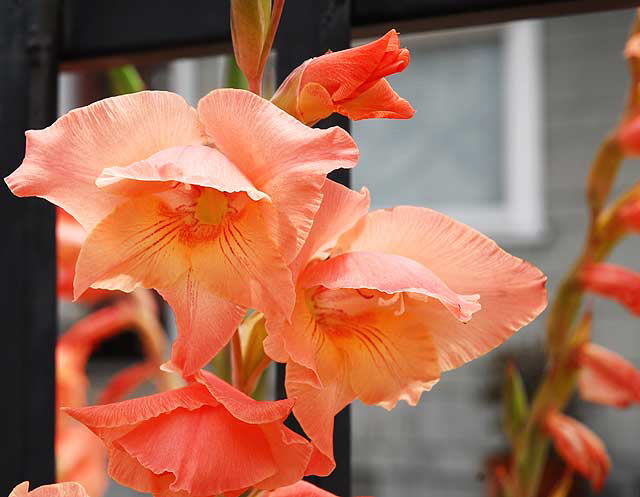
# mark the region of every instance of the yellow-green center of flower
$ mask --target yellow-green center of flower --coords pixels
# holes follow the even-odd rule
[[[219,225],[227,213],[229,208],[229,203],[226,195],[220,191],[210,188],[204,188],[198,198],[195,213],[195,217],[200,223],[208,225]]]

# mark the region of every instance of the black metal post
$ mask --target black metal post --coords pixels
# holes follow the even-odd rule
[[[56,334],[55,240],[55,210],[50,204],[38,199],[16,199],[5,186],[0,196],[0,229],[3,239],[0,245],[0,314],[2,321],[0,356],[3,401],[1,427],[3,434],[0,445],[0,495],[8,495],[15,484],[29,479],[32,487],[55,481],[54,440],[55,414],[55,368],[54,357]],[[2,153],[0,174],[3,178],[16,168],[24,155],[24,130],[48,126],[56,118],[59,0],[0,0],[0,66],[3,70],[0,80],[0,149]]]
[[[324,54],[328,50],[335,51],[348,48],[351,42],[351,0],[324,0],[302,1],[295,0],[286,3],[276,41],[277,56],[276,61],[278,83],[282,82],[286,76],[306,59]],[[351,497],[351,409],[347,407],[336,416],[334,432],[334,452],[337,466],[332,474],[325,478],[309,478],[313,483],[341,497]],[[348,131],[350,127],[349,120],[341,116],[335,115],[318,124],[322,127],[339,126]],[[277,381],[279,398],[285,397],[284,382],[285,369],[283,365],[278,365]],[[350,186],[349,170],[340,170],[329,176],[343,185]]]

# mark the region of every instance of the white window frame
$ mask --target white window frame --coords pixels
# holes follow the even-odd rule
[[[448,203],[426,203],[422,205],[435,209],[471,226],[503,243],[517,245],[538,243],[546,239],[547,229],[544,183],[544,141],[542,37],[542,23],[537,20],[526,20],[491,26],[401,36],[401,41],[410,37],[419,43],[440,45],[466,39],[482,38],[489,34],[498,33],[502,44],[503,98],[502,112],[503,132],[501,158],[502,183],[504,189],[503,202],[492,206]]]

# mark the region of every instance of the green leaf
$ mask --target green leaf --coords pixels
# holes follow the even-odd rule
[[[111,89],[111,93],[114,95],[120,95],[138,92],[146,89],[146,86],[136,67],[132,65],[127,65],[108,70],[107,73]]]
[[[513,363],[508,363],[506,370],[505,379],[503,387],[503,396],[504,402],[503,406],[504,428],[513,445],[518,441],[523,431],[529,412],[529,408],[527,396],[521,376],[517,369]]]
[[[225,87],[231,88],[244,89],[248,89],[248,83],[246,77],[240,69],[238,65],[234,56],[230,55],[227,59],[226,76],[226,82]]]

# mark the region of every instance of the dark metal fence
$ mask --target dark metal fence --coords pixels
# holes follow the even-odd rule
[[[178,57],[208,55],[231,51],[227,1],[201,0],[162,1],[145,0],[0,0],[0,174],[4,177],[16,168],[24,154],[24,130],[48,126],[56,118],[57,75],[60,68],[81,69],[172,60]],[[0,458],[0,495],[8,495],[14,484],[28,479],[36,486],[54,481],[54,348],[56,336],[55,253],[55,212],[52,206],[41,199],[15,199],[6,189],[0,197],[0,307],[2,343],[0,350],[0,376],[2,383]],[[623,0],[288,0],[277,41],[277,75],[279,82],[306,58],[348,47],[352,36],[377,36],[392,27],[408,32],[477,25],[529,17],[540,17],[630,7],[638,2]],[[335,438],[338,467],[332,476],[319,484],[342,497],[351,497],[350,444],[350,417],[348,409],[337,416]],[[336,116],[322,124],[350,128],[347,120]],[[348,186],[349,174],[340,170],[334,178]]]

